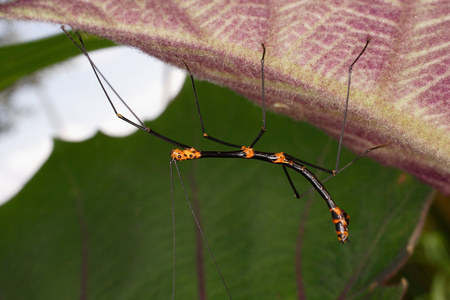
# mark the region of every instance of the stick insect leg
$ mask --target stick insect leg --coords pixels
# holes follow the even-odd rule
[[[300,198],[301,197],[299,193],[297,191],[289,174],[286,167],[283,165],[282,165],[285,175],[286,175],[292,189],[293,189],[295,197],[298,198]]]
[[[370,148],[360,154],[354,159],[343,167],[339,169],[339,164],[344,134],[348,108],[349,99],[351,83],[351,79],[352,69],[355,64],[359,59],[365,51],[368,46],[370,39],[368,38],[364,47],[356,58],[349,67],[347,88],[346,101],[341,131],[339,142],[335,168],[334,170],[324,168],[307,162],[294,157],[291,157],[294,161],[314,168],[325,172],[330,174],[332,174],[322,181],[322,183],[328,180],[347,168],[361,158],[367,155],[371,151],[384,147],[388,146],[390,143],[385,144]],[[315,189],[311,188],[299,196],[301,197]],[[285,170],[291,185],[294,189],[293,184],[289,177],[286,170]],[[296,196],[298,199],[298,195],[297,193]]]
[[[170,177],[171,193],[172,213],[172,217],[173,237],[173,264],[172,285],[172,300],[176,299],[175,298],[175,288],[176,268],[176,238],[175,217],[174,203],[173,182],[173,173],[172,162],[173,162],[171,159],[170,164]]]
[[[261,44],[263,48],[263,54],[261,60],[261,79],[262,99],[262,118],[263,124],[261,129],[259,133],[253,142],[251,143],[250,148],[253,148],[254,146],[259,140],[265,132],[267,128],[266,125],[266,117],[265,96],[265,87],[264,66],[264,62],[266,49],[264,44]]]
[[[177,147],[188,149],[191,148],[190,146],[183,144],[162,135],[156,132],[148,127],[143,123],[115,90],[98,68],[91,59],[86,49],[83,41],[81,36],[75,31],[74,31],[80,43],[79,45],[70,34],[70,33],[66,31],[64,26],[61,26],[61,28],[69,39],[73,42],[76,47],[85,55],[89,62],[100,85],[112,108],[117,117],[122,120],[130,124],[138,129],[143,131]],[[137,123],[127,118],[118,112],[115,107],[102,81],[102,79],[118,98],[133,116],[138,122]]]
[[[348,107],[350,90],[352,69],[354,65],[359,59],[365,51],[368,45],[370,40],[368,38],[363,49],[352,63],[349,68],[348,79],[346,99],[345,109],[344,110],[344,114],[339,142],[335,168],[334,170],[329,169],[318,166],[299,159],[294,157],[291,158],[296,162],[307,165],[314,168],[325,172],[330,174],[334,176],[338,173],[339,167],[339,163],[342,145],[344,133]]]
[[[126,103],[114,89],[98,68],[91,59],[86,49],[81,36],[75,31],[74,32],[78,38],[80,44],[77,43],[70,34],[66,31],[64,26],[60,27],[66,35],[87,58],[101,87],[111,106],[115,114],[122,120],[141,130],[146,132],[164,141],[179,147],[189,149],[190,147],[159,134],[152,130],[143,123]],[[172,160],[170,162],[171,192],[172,202],[173,233],[174,250],[174,257],[173,261],[174,265],[173,274],[173,284],[172,299],[174,299],[175,275],[175,253],[176,249],[175,245],[175,228],[173,196],[173,178],[172,163],[174,163],[180,181],[187,201],[195,221],[217,270],[224,286],[230,299],[232,299],[231,294],[228,288],[214,256],[205,236],[188,197],[186,189],[177,165],[176,161]],[[136,119],[138,123],[134,122],[118,113],[102,81],[102,79]]]
[[[200,108],[196,90],[193,74],[191,72],[187,64],[183,59],[183,63],[184,63],[189,74],[193,89],[198,114],[203,134],[203,138],[204,137],[210,140],[218,143],[224,145],[232,147],[241,149],[242,146],[240,145],[233,144],[216,138],[206,133],[202,116]]]
[[[377,149],[385,147],[391,144],[391,142],[388,143],[371,148],[370,148],[366,150],[362,153],[358,155],[358,156],[348,163],[343,167],[335,172],[335,175],[331,175],[320,181],[323,183],[334,177],[334,176],[338,174],[353,164],[358,160],[362,158],[368,154],[370,152]],[[315,189],[313,188],[311,188],[299,196],[301,197],[300,198],[312,191]]]
[[[175,168],[177,173],[187,202],[192,215],[196,223],[196,225],[208,250],[211,258],[218,272],[224,286],[227,292],[229,299],[232,299],[232,297],[228,287],[222,274],[219,267],[211,248],[207,240],[199,221],[196,215],[190,200],[189,199],[181,174],[178,168],[178,166],[176,160],[171,160],[170,165],[172,170],[172,162],[175,166]]]
[[[220,144],[232,147],[241,149],[242,145],[233,144],[216,138],[206,133],[202,116],[195,86],[194,78],[186,62],[183,59],[183,62],[189,74],[193,89],[196,104],[202,130],[203,134],[203,137]],[[251,149],[261,137],[266,130],[266,118],[265,101],[264,78],[264,59],[266,50],[264,44],[262,44],[263,49],[263,53],[261,61],[262,79],[262,102],[263,110],[262,108],[263,116],[263,125],[259,133],[250,146]]]
[[[349,99],[350,90],[352,69],[354,65],[359,59],[365,51],[370,41],[368,37],[365,45],[363,49],[349,67],[348,78],[347,90],[346,101],[343,120],[342,125],[341,133],[339,141],[338,151],[337,155],[335,168],[336,172],[339,170],[339,163],[344,134],[345,126],[347,115]]]

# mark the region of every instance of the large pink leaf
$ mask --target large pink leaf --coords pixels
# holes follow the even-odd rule
[[[260,59],[262,52],[261,42],[266,45],[266,92],[269,108],[297,119],[305,120],[323,129],[335,137],[339,136],[345,97],[348,67],[362,49],[367,38],[372,38],[369,47],[354,69],[345,144],[357,153],[376,145],[392,142],[390,146],[374,152],[373,157],[384,163],[403,169],[450,195],[450,19],[450,5],[448,0],[434,1],[264,1],[260,0],[236,1],[131,1],[19,0],[0,5],[0,18],[40,20],[64,24],[108,38],[118,43],[136,47],[169,63],[182,67],[181,58],[186,61],[196,77],[211,80],[227,86],[257,103],[261,103],[260,84]],[[214,95],[204,96],[213,101]]]

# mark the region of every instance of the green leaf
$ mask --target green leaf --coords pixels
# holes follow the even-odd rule
[[[429,204],[430,189],[405,173],[383,167],[365,157],[325,184],[338,206],[346,210],[351,216],[349,231],[351,244],[342,245],[338,243],[329,212],[323,200],[314,191],[301,199],[295,198],[281,167],[252,160],[217,159],[180,162],[179,167],[192,202],[196,204],[203,229],[234,299],[297,299],[302,294],[308,299],[378,299],[399,299],[401,287],[385,289],[381,284],[398,269],[409,255]],[[171,146],[141,131],[125,138],[112,138],[99,134],[84,143],[56,142],[53,154],[39,172],[14,199],[0,207],[0,293],[4,299],[77,299],[86,294],[91,299],[170,299],[172,291],[173,244],[169,165]],[[198,299],[198,285],[204,288],[209,299],[229,299],[204,244],[196,240],[196,227],[175,174],[174,188],[176,235],[176,272],[175,299]],[[254,139],[261,126],[261,110],[228,90],[199,82],[197,86],[207,133],[233,143],[247,145]],[[309,162],[329,167],[334,166],[337,143],[309,125],[295,122],[283,116],[268,113],[268,131],[255,148],[262,151],[276,152],[283,151]],[[202,138],[191,86],[187,83],[180,95],[161,117],[148,125],[160,133],[201,150],[230,150]],[[291,176],[300,192],[309,189],[307,181],[291,171]],[[355,158],[354,154],[343,151],[341,165]],[[199,285],[198,267],[204,267],[204,277]]]

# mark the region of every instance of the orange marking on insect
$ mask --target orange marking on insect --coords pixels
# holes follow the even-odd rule
[[[188,149],[183,149],[185,150],[177,149],[172,149],[171,154],[172,159],[174,160],[181,161],[188,160],[197,159],[201,157],[201,153],[195,149],[194,148],[190,148]]]
[[[275,153],[275,156],[278,158],[272,162],[274,163],[289,163],[291,162],[287,161],[283,152],[278,152],[280,153]]]
[[[345,238],[340,237],[343,235],[345,237],[349,236],[348,235],[348,231],[336,231],[339,240],[343,240]]]
[[[241,149],[246,155],[246,158],[250,158],[254,156],[254,152],[253,148],[242,146]]]
[[[347,241],[348,243],[348,232],[349,218],[350,218],[348,214],[343,210],[337,207],[329,209],[332,213],[332,220],[335,225],[336,234],[337,234],[339,242],[343,243]]]
[[[344,211],[337,207],[330,209],[330,211],[335,213],[338,216],[335,218],[333,218],[333,222],[336,224],[337,223],[342,222],[346,225],[347,224],[346,217],[349,218],[349,217]]]
[[[338,238],[339,242],[344,243],[346,240],[347,242],[348,236],[348,231],[340,232],[342,231],[337,231]]]

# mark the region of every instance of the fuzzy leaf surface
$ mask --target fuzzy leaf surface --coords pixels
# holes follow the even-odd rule
[[[183,68],[182,58],[188,63],[195,76],[227,86],[256,103],[260,103],[260,71],[261,43],[266,44],[266,92],[269,109],[285,114],[296,120],[305,120],[335,137],[339,136],[347,84],[347,69],[361,50],[367,38],[372,39],[369,48],[354,69],[347,133],[345,144],[357,153],[372,146],[392,142],[389,150],[375,158],[381,162],[403,169],[446,194],[450,194],[450,40],[449,27],[450,2],[446,0],[434,1],[329,1],[318,3],[314,1],[209,1],[203,0],[189,1],[17,0],[0,5],[0,18],[40,20],[64,24],[111,39],[115,42],[138,48],[169,63]]]

